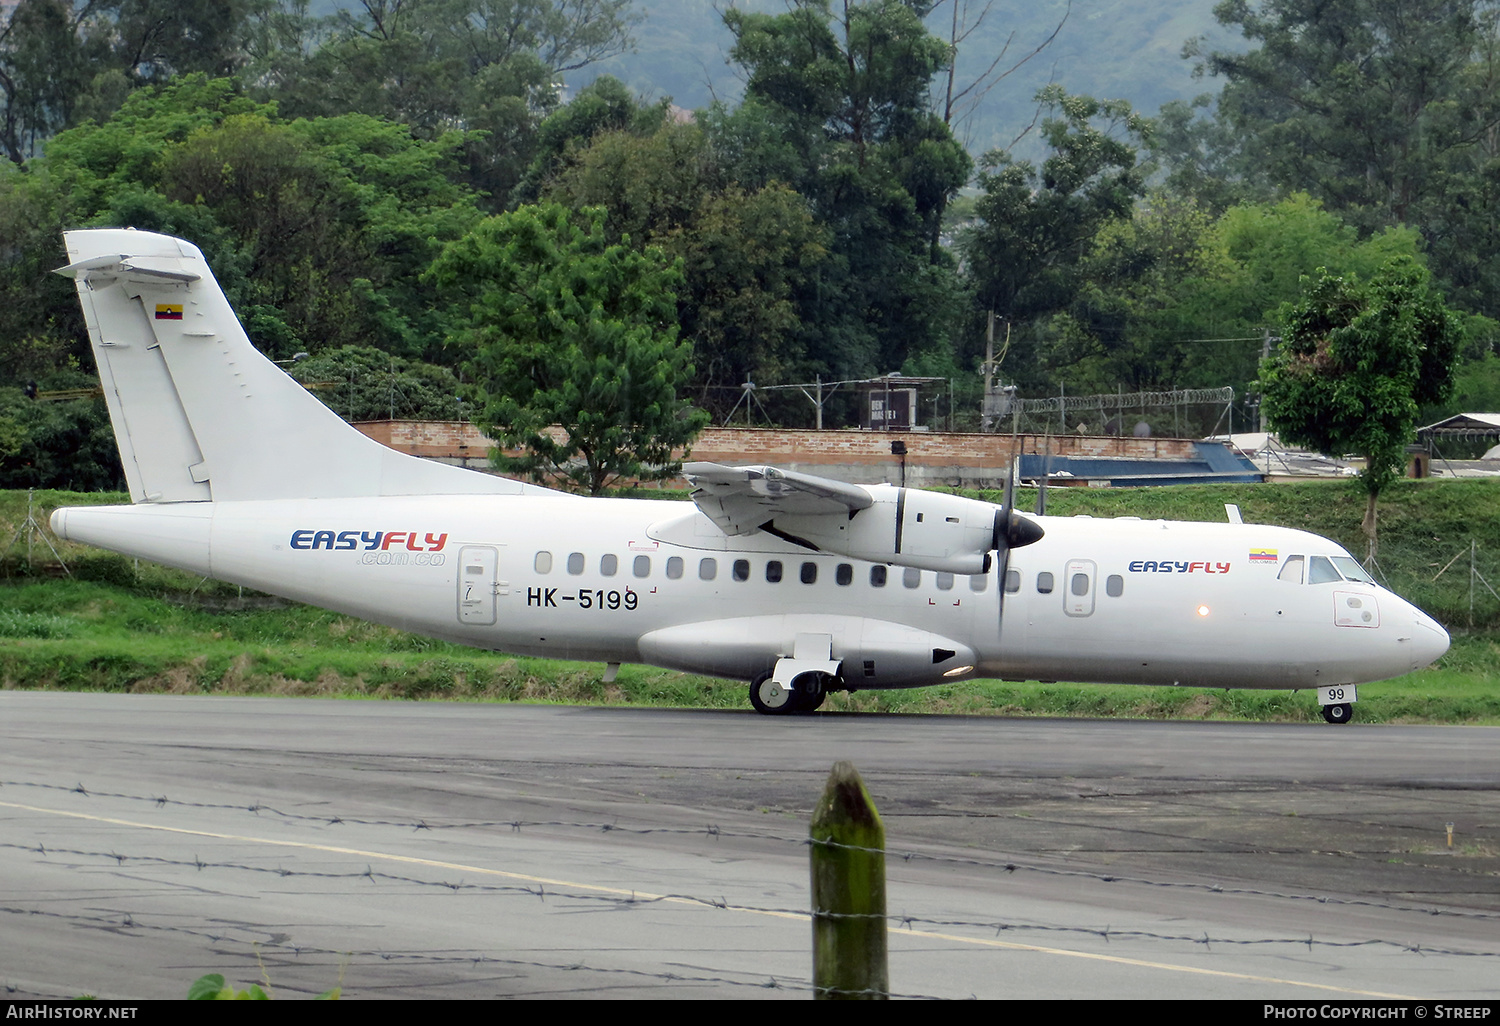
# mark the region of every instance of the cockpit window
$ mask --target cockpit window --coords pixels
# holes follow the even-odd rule
[[[1300,555],[1287,556],[1278,575],[1279,580],[1294,584],[1301,584],[1304,565],[1304,557]]]
[[[1332,557],[1332,562],[1346,580],[1372,584],[1376,583],[1354,558],[1346,556]]]
[[[1329,559],[1323,556],[1312,556],[1309,561],[1308,570],[1308,583],[1312,585],[1327,583],[1341,582],[1342,578]]]

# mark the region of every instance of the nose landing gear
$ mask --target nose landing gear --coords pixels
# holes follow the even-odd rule
[[[1351,722],[1353,704],[1357,699],[1357,691],[1353,684],[1318,687],[1318,698],[1324,720],[1330,724],[1341,724]]]
[[[1322,706],[1322,714],[1326,722],[1333,724],[1348,723],[1352,717],[1352,705],[1348,703],[1340,703]]]

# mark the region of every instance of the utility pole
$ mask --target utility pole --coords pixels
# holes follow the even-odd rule
[[[995,314],[991,309],[988,313],[986,337],[986,357],[984,367],[984,390],[982,402],[981,432],[990,433],[994,424],[991,414],[993,387]]]
[[[1263,395],[1258,402],[1259,417],[1258,430],[1262,433],[1267,432],[1268,428],[1264,407]],[[1265,330],[1261,359],[1262,363],[1269,359],[1272,339],[1269,330]]]

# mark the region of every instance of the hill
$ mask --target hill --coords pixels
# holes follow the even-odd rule
[[[1153,115],[1163,103],[1217,90],[1217,82],[1194,79],[1191,64],[1180,56],[1186,40],[1207,34],[1220,48],[1233,42],[1212,17],[1212,0],[1166,0],[1149,6],[1122,0],[1097,0],[1069,5],[1068,0],[1041,0],[1033,4],[997,5],[960,50],[957,81],[971,81],[1011,42],[1002,69],[1033,51],[1058,30],[1053,42],[993,89],[958,132],[973,155],[1008,145],[1034,119],[1034,93],[1051,82],[1061,83],[1069,92],[1129,100],[1138,111]],[[636,31],[636,51],[575,73],[567,83],[572,92],[602,74],[615,75],[637,92],[650,97],[670,96],[677,105],[696,110],[714,101],[738,102],[744,86],[727,57],[733,41],[712,4],[697,0],[635,0],[642,20]],[[946,40],[952,31],[952,0],[937,7],[927,21],[931,30]],[[786,9],[782,0],[739,0],[739,8],[775,13]],[[984,3],[969,0],[969,7],[982,10]]]
[[[1151,5],[1122,0],[1039,0],[1031,4],[994,4],[989,15],[967,39],[958,57],[958,80],[966,83],[981,73],[1010,42],[1001,68],[1008,67],[1056,34],[1055,39],[994,89],[957,132],[973,156],[1008,144],[1031,123],[1036,110],[1031,98],[1045,85],[1058,81],[1070,92],[1130,101],[1137,110],[1152,115],[1166,102],[1217,91],[1217,82],[1194,79],[1192,65],[1180,55],[1188,39],[1206,35],[1219,48],[1233,46],[1233,39],[1213,20],[1213,0],[1163,0]],[[634,51],[571,74],[566,83],[570,97],[603,73],[618,77],[634,91],[651,99],[666,97],[690,111],[718,101],[738,103],[744,86],[728,57],[733,41],[718,12],[729,4],[750,11],[777,13],[786,10],[786,0],[633,0],[639,20]],[[987,0],[943,0],[927,19],[931,32],[947,40],[951,34],[954,2],[976,19]],[[358,0],[318,0],[310,8],[317,15],[357,6]]]

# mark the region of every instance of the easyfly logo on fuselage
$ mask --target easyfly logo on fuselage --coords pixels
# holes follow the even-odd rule
[[[1193,573],[1224,574],[1230,572],[1232,564],[1228,562],[1188,561],[1154,560],[1137,560],[1130,562],[1128,569],[1133,573]]]
[[[293,531],[289,547],[300,550],[328,549],[338,551],[388,551],[394,549],[418,552],[436,552],[444,550],[449,534],[411,531],[335,531],[310,529]]]

